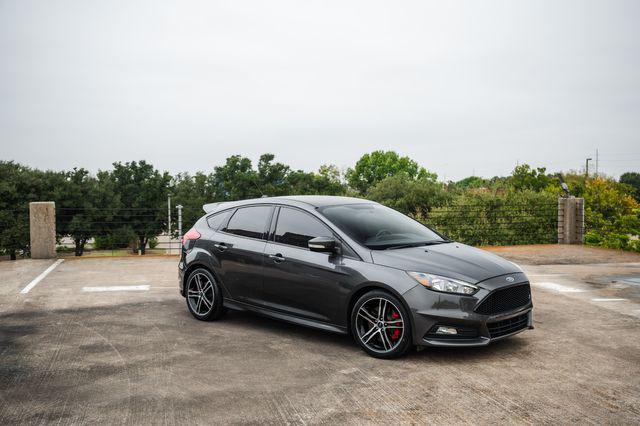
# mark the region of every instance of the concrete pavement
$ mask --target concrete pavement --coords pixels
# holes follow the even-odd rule
[[[347,337],[333,335],[243,313],[232,312],[219,321],[210,323],[193,320],[176,288],[176,257],[66,260],[27,294],[18,293],[53,261],[0,262],[0,423],[204,424],[219,423],[315,424],[330,423],[433,423],[437,424],[494,423],[596,423],[637,424],[640,420],[640,302],[634,277],[640,277],[640,263],[633,262],[574,265],[546,265],[524,266],[533,284],[535,329],[481,349],[428,349],[399,360],[383,361],[368,357]],[[83,291],[84,287],[148,286],[148,290],[116,291]],[[625,299],[603,302],[597,299]]]

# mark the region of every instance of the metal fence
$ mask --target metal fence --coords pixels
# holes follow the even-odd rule
[[[203,213],[201,209],[178,206],[171,208],[118,208],[104,209],[60,206],[56,208],[56,228],[59,250],[73,251],[78,244],[84,245],[86,250],[125,250],[138,251],[142,247],[177,253],[179,246],[179,227],[187,231]],[[558,207],[556,202],[526,203],[498,203],[490,205],[457,205],[434,208],[426,215],[417,219],[454,240],[473,245],[509,245],[557,243]],[[29,246],[29,211],[27,207],[11,210],[0,210],[0,249],[6,253],[11,250],[26,254]]]
[[[488,206],[473,206],[463,205],[434,208],[423,221],[428,225],[445,235],[453,239],[467,244],[480,246],[486,245],[548,244],[557,242],[557,228],[558,208],[556,202],[540,202],[531,204],[507,204]]]

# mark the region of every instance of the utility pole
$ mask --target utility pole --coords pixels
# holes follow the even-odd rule
[[[588,179],[589,175],[589,161],[593,160],[591,159],[593,158],[587,158],[586,160],[585,175]]]
[[[599,153],[597,148],[596,151],[596,157],[595,161],[596,167],[595,165],[596,172],[596,176],[598,176],[599,172]]]
[[[182,212],[183,206],[181,205],[177,205],[176,208],[178,211],[178,228],[179,238],[181,242],[182,240],[182,235],[183,237],[182,230]]]
[[[169,250],[169,254],[171,254],[172,243],[171,240],[171,195],[168,195],[168,228],[167,233],[169,240],[168,238]]]

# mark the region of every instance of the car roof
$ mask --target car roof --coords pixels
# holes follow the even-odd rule
[[[206,213],[210,213],[214,211],[250,204],[269,204],[276,203],[294,205],[301,203],[311,206],[315,208],[336,205],[375,203],[372,201],[360,198],[337,196],[311,195],[293,195],[289,196],[267,197],[243,200],[224,202],[206,204],[202,207]]]

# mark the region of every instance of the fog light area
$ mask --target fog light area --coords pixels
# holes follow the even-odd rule
[[[436,334],[445,335],[457,335],[457,329],[453,327],[441,326],[439,326],[436,331]]]

